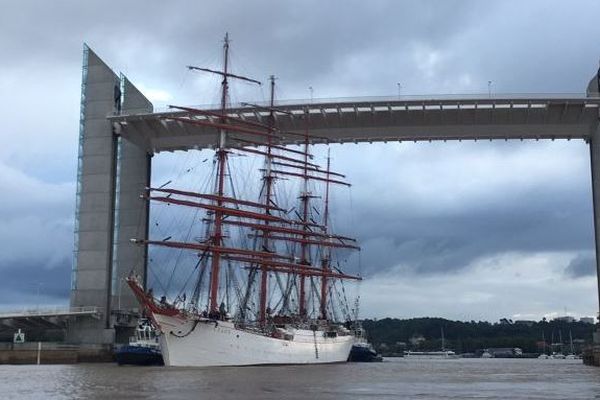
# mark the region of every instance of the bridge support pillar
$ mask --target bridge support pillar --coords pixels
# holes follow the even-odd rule
[[[79,343],[112,344],[115,339],[115,328],[134,326],[139,307],[127,285],[123,285],[123,279],[132,269],[145,280],[146,266],[146,250],[129,242],[131,238],[146,238],[148,230],[148,204],[139,197],[150,183],[150,155],[118,134],[107,117],[121,111],[129,113],[144,113],[152,111],[152,105],[125,76],[115,74],[92,50],[85,46],[82,81],[75,234],[75,254],[72,274],[71,307],[94,306],[102,310],[101,318],[75,318],[69,322],[67,338],[70,342]]]
[[[139,308],[139,303],[125,282],[125,278],[132,272],[140,276],[145,285],[146,275],[146,247],[131,243],[131,238],[146,238],[148,233],[149,202],[140,197],[150,185],[151,163],[151,155],[125,138],[118,136],[115,184],[115,206],[112,262],[111,309],[115,311],[126,312]],[[133,84],[125,76],[121,74],[122,102],[122,111],[128,113],[149,113],[153,111],[153,106]]]
[[[590,138],[589,144],[590,148],[591,173],[592,183],[593,209],[595,240],[595,253],[598,290],[599,311],[598,318],[600,318],[600,124],[595,129]],[[600,345],[600,322],[598,325],[597,331],[594,336],[594,341]]]

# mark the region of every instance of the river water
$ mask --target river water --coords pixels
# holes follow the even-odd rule
[[[112,364],[94,364],[23,366],[0,365],[0,399],[262,399],[421,399],[600,399],[600,368],[584,366],[580,360],[542,360],[478,359],[432,360],[388,359],[382,363],[355,363],[313,366],[210,368],[119,367]]]

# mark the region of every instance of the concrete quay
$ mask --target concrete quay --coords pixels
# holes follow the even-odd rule
[[[593,335],[594,343],[593,345],[584,350],[583,357],[584,364],[594,366],[600,367],[600,326]]]
[[[583,358],[584,364],[593,366],[600,367],[600,345],[597,345],[590,347],[584,351]]]
[[[104,345],[71,345],[53,342],[28,342],[26,343],[0,343],[0,364],[64,364],[85,363],[108,362],[114,362],[112,346]]]

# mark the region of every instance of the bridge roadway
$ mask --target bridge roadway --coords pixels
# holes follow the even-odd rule
[[[43,337],[46,330],[60,330],[67,327],[69,321],[75,318],[96,320],[100,318],[102,314],[102,310],[97,307],[91,306],[92,307],[48,308],[44,308],[28,309],[0,312],[0,338],[4,340],[11,340],[13,335],[20,327],[28,336]]]
[[[38,309],[40,308],[0,312],[0,320],[19,319],[46,318],[57,317],[86,316],[98,316],[102,311],[97,307],[91,306],[89,307],[74,307],[64,308]]]
[[[276,112],[277,126],[283,131],[303,132],[307,127],[310,134],[319,137],[311,142],[336,143],[406,141],[516,139],[583,139],[588,141],[598,128],[600,97],[589,97],[579,94],[522,94],[518,95],[485,95],[425,97],[414,96],[321,100],[310,102],[279,102],[276,107],[284,112]],[[151,153],[212,147],[217,143],[217,134],[214,128],[165,119],[169,117],[182,117],[206,121],[207,117],[183,111],[166,111],[160,112],[108,116],[116,132]],[[268,113],[264,108],[235,106],[227,112],[231,116],[256,122],[263,122]],[[302,136],[283,134],[282,143],[288,144],[301,143]],[[256,141],[256,136],[235,133],[234,136]],[[216,110],[215,106],[203,106],[198,108]]]

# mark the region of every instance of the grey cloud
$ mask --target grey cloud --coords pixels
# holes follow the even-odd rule
[[[64,304],[68,298],[70,289],[71,262],[69,258],[64,258],[52,268],[48,268],[37,262],[30,262],[26,260],[22,260],[16,263],[0,263],[0,269],[2,276],[0,283],[0,305],[13,307],[24,304],[33,305],[35,302],[42,301],[41,305],[53,305]]]
[[[460,167],[452,164],[452,156],[447,161],[442,157],[428,163],[427,158],[435,152],[409,145],[422,161],[395,162],[396,168],[402,171],[402,166],[416,162],[418,167],[400,175],[398,188],[388,188],[392,201],[385,200],[385,183],[394,172],[386,162],[377,169],[370,168],[371,177],[362,176],[356,185],[361,206],[354,209],[353,224],[346,213],[338,213],[339,227],[357,235],[363,242],[363,266],[366,273],[370,274],[400,265],[415,273],[424,274],[453,272],[467,267],[476,259],[489,255],[513,251],[527,252],[560,251],[586,252],[594,248],[590,185],[588,173],[580,174],[580,168],[586,168],[587,150],[584,146],[564,143],[548,149],[541,169],[554,163],[552,154],[573,151],[574,159],[559,162],[565,171],[563,177],[555,176],[553,171],[547,171],[545,179],[524,166],[511,168],[498,163],[495,168],[507,168],[488,177],[485,185],[481,182],[479,192],[471,192],[469,186],[461,186],[462,180],[486,178],[486,172],[473,171],[465,175]],[[464,157],[462,165],[478,166],[476,149],[499,147],[500,155],[510,147],[515,159],[522,157],[516,154],[531,155],[530,151],[537,143],[516,146],[475,144],[464,147],[461,152]],[[454,185],[443,181],[444,177],[430,178],[438,169],[429,165],[438,163],[448,171],[447,177],[457,179]],[[430,189],[425,198],[406,196],[420,190],[420,177],[431,180],[422,182]],[[363,162],[375,161],[370,157],[363,156]]]
[[[572,260],[566,268],[565,273],[568,277],[573,278],[578,278],[592,276],[596,274],[596,260],[594,254],[580,254]]]
[[[600,4],[596,1],[458,1],[286,2],[262,1],[241,5],[237,2],[109,2],[72,0],[55,2],[22,1],[4,4],[0,19],[0,92],[0,110],[4,111],[0,169],[7,165],[38,181],[25,193],[15,184],[8,189],[11,200],[0,206],[0,220],[8,235],[3,252],[19,255],[8,264],[0,265],[1,276],[10,276],[0,291],[13,287],[16,293],[33,293],[36,289],[26,284],[40,274],[43,280],[56,282],[56,296],[66,299],[71,242],[75,173],[82,42],[87,42],[115,70],[124,72],[137,84],[171,93],[174,102],[192,104],[212,101],[207,78],[185,72],[183,65],[195,63],[212,66],[220,64],[220,42],[225,31],[231,31],[234,66],[237,71],[263,79],[271,73],[278,75],[278,95],[282,98],[306,98],[311,84],[317,97],[395,94],[397,81],[402,83],[405,94],[487,91],[486,82],[492,79],[494,92],[582,92],[597,66]],[[583,146],[570,154],[573,159],[556,157],[564,150],[548,150],[540,145],[540,153],[518,161],[514,186],[505,184],[500,158],[519,152],[519,145],[490,145],[482,156],[493,157],[498,166],[468,185],[474,174],[466,169],[454,169],[454,178],[442,172],[467,163],[461,159],[478,153],[482,148],[469,146],[444,153],[434,151],[435,145],[378,153],[360,146],[365,157],[343,146],[337,156],[341,169],[354,179],[354,218],[348,218],[349,211],[339,211],[339,229],[357,235],[363,243],[362,261],[368,275],[402,264],[420,275],[459,271],[480,257],[505,251],[571,251],[585,254],[593,249],[589,179],[577,166],[589,162]],[[567,269],[569,277],[581,276],[587,263],[574,260]],[[243,98],[261,97],[261,93],[242,86],[235,94]],[[33,231],[37,240],[54,236],[36,247],[36,252],[27,251]],[[536,169],[544,155],[555,158],[554,165],[546,163],[547,172]],[[560,175],[561,166],[576,174],[572,177]],[[41,263],[53,259],[54,274]],[[382,174],[392,175],[389,181],[376,178]],[[3,187],[11,179],[0,174]],[[437,159],[437,170],[427,169]],[[53,185],[62,185],[58,196]],[[386,183],[392,185],[385,194]]]

